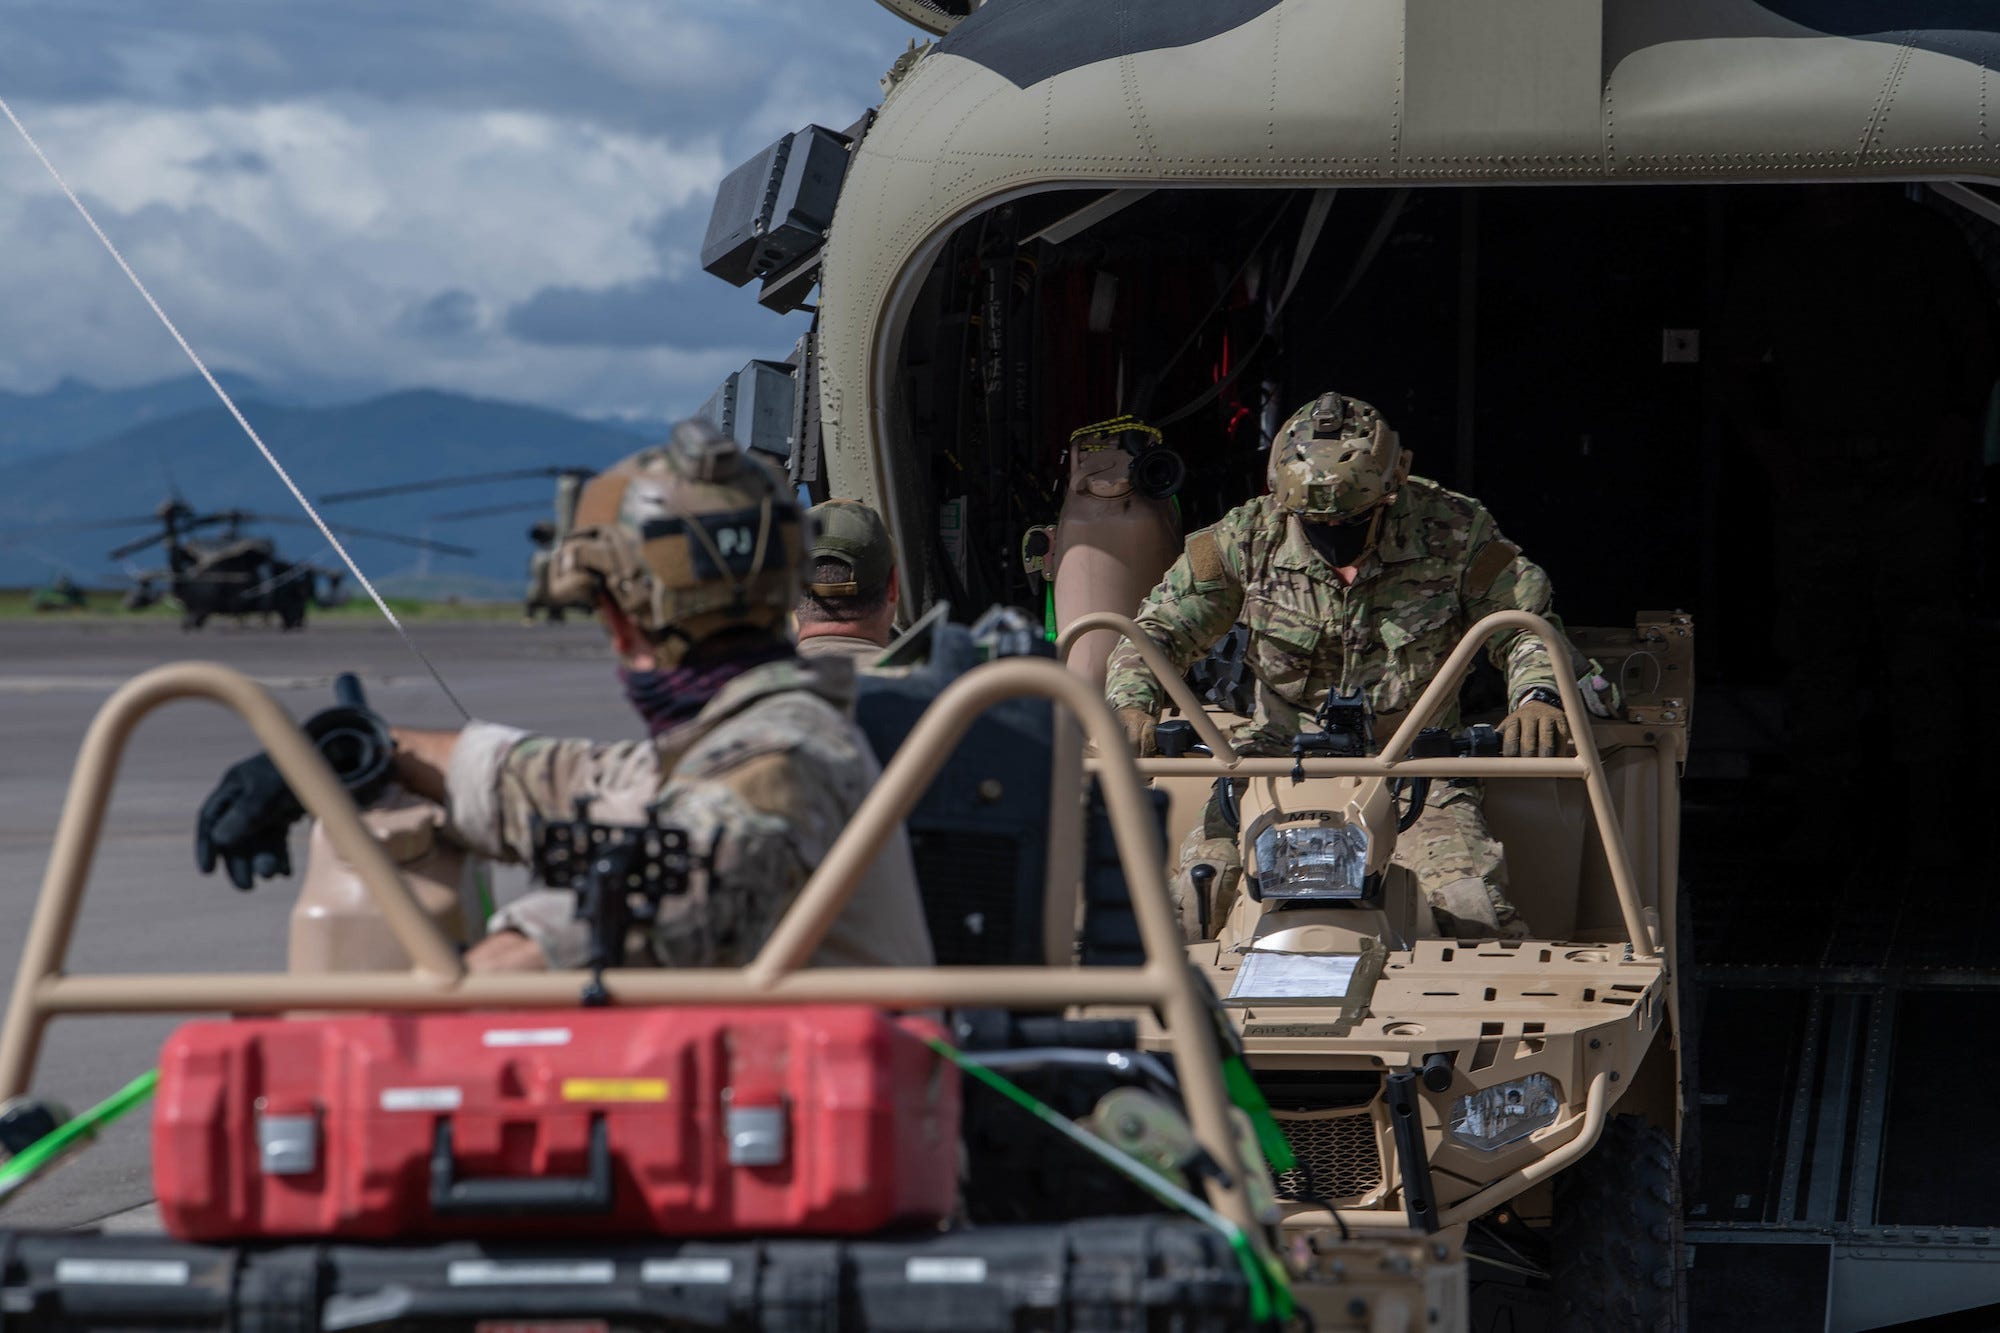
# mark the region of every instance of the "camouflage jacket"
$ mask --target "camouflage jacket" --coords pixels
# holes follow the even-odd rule
[[[1330,691],[1361,689],[1378,718],[1407,711],[1472,622],[1497,609],[1521,609],[1548,616],[1552,595],[1547,575],[1501,536],[1491,515],[1475,500],[1413,476],[1386,515],[1377,547],[1360,561],[1355,582],[1347,587],[1305,538],[1297,522],[1264,495],[1237,508],[1212,527],[1195,534],[1134,618],[1180,670],[1186,670],[1240,621],[1250,632],[1245,661],[1257,679],[1257,715],[1237,739],[1260,751],[1288,744]],[[1487,651],[1506,676],[1510,704],[1533,685],[1554,685],[1550,653],[1537,639],[1514,631],[1495,635]],[[1139,707],[1157,714],[1167,698],[1135,649],[1122,642],[1111,657],[1106,696],[1113,707]],[[1456,700],[1435,724],[1457,726]]]
[[[695,849],[715,848],[713,860],[686,896],[666,899],[650,937],[651,953],[661,964],[689,966],[737,966],[749,961],[844,827],[881,770],[853,719],[854,675],[848,663],[790,659],[751,669],[732,681],[695,717],[652,740],[610,744],[529,736],[515,729],[474,722],[460,733],[446,778],[455,839],[495,860],[524,861],[532,850],[531,820],[569,820],[577,795],[591,796],[593,820],[639,824],[649,808],[690,832]],[[819,965],[928,965],[933,958],[906,835],[899,829],[881,851],[812,960]],[[553,966],[580,966],[588,944],[572,893],[535,890],[496,913],[490,928],[518,930],[539,942]]]

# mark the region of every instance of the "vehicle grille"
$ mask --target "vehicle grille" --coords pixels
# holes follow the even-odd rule
[[[1279,1197],[1290,1200],[1317,1198],[1339,1202],[1367,1195],[1382,1184],[1382,1169],[1374,1121],[1369,1108],[1365,1106],[1320,1112],[1274,1112],[1298,1160],[1298,1169],[1277,1174],[1275,1182]]]

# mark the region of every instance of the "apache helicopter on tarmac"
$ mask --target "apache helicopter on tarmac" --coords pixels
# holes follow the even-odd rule
[[[530,556],[524,600],[524,617],[532,622],[539,614],[550,623],[561,623],[567,611],[591,611],[588,605],[572,602],[558,603],[550,597],[548,576],[551,554],[570,529],[581,488],[595,473],[589,468],[555,465],[454,476],[333,493],[319,497],[319,504],[332,505],[442,489],[534,479],[554,479],[553,518],[534,523],[526,535],[534,549]],[[552,508],[547,501],[515,501],[432,514],[432,522],[456,522]]]
[[[199,514],[177,496],[162,503],[152,517],[106,521],[92,526],[157,525],[158,531],[113,548],[108,558],[122,560],[155,545],[165,546],[166,568],[132,573],[135,583],[123,602],[128,610],[142,610],[170,595],[182,605],[184,629],[199,629],[210,616],[278,616],[284,630],[304,627],[309,606],[331,607],[345,600],[340,588],[345,571],[280,558],[271,539],[241,534],[245,524],[313,525],[301,518],[235,509]],[[471,548],[388,532],[334,525],[334,532],[466,557],[477,554]],[[220,527],[220,539],[192,538],[188,534]]]

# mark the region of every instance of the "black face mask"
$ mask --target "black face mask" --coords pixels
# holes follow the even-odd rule
[[[789,641],[763,644],[699,666],[684,664],[671,668],[643,671],[621,668],[618,674],[628,700],[647,726],[650,735],[658,736],[698,714],[729,682],[751,668],[794,655]]]
[[[1301,522],[1307,540],[1321,557],[1337,569],[1355,565],[1366,552],[1373,527],[1373,513],[1359,517],[1358,521],[1338,525],[1313,522]]]

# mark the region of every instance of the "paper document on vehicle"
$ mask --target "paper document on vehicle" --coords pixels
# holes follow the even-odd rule
[[[1361,959],[1359,955],[1288,954],[1254,949],[1244,955],[1228,996],[1231,1000],[1268,999],[1314,1000],[1319,999],[1337,1000],[1346,997]]]

